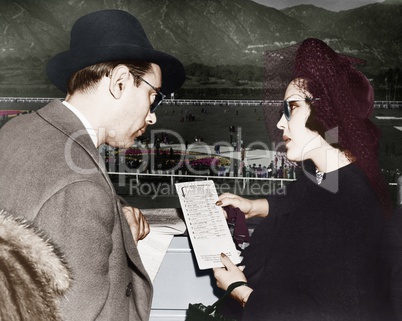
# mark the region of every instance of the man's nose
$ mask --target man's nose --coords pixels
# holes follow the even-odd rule
[[[152,125],[156,123],[157,119],[156,114],[154,113],[149,112],[146,119],[147,124]]]

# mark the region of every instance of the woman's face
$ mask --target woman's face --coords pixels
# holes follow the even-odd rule
[[[305,99],[312,96],[305,90],[303,90],[296,85],[295,81],[292,81],[288,86],[283,99],[288,101],[290,114],[290,119],[287,120],[284,113],[277,124],[278,128],[283,131],[283,138],[287,151],[287,158],[292,161],[304,161],[302,160],[313,158],[315,152],[320,147],[321,141],[319,134],[310,130],[306,126],[306,122],[310,114],[310,107]]]

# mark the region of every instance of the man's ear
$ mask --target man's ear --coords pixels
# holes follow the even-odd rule
[[[119,65],[115,67],[111,73],[110,77],[109,90],[112,96],[116,99],[120,99],[127,85],[128,81],[130,81],[130,75],[129,69],[127,66],[123,65]]]

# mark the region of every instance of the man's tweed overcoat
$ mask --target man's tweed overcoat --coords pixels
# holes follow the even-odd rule
[[[61,303],[62,316],[65,321],[116,320],[149,320],[152,294],[152,284],[144,268],[126,220],[121,210],[121,203],[107,174],[102,160],[90,137],[79,119],[57,99],[46,106],[34,113],[18,116],[4,125],[0,130],[0,207],[11,213],[17,213],[32,221],[54,241],[65,255],[68,264],[72,271],[73,285]]]

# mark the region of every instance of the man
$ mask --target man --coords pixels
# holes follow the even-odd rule
[[[57,55],[48,62],[47,75],[52,83],[67,94],[65,101],[55,100],[35,113],[18,117],[5,125],[0,131],[0,169],[0,201],[2,208],[12,213],[19,213],[45,231],[65,255],[73,276],[73,285],[61,303],[62,320],[149,320],[152,294],[152,285],[139,256],[136,243],[149,233],[149,227],[138,209],[122,205],[107,174],[97,148],[103,143],[115,147],[130,147],[135,138],[143,134],[148,126],[156,122],[155,109],[163,98],[162,92],[167,95],[180,87],[185,79],[184,67],[177,59],[165,53],[154,50],[138,20],[126,12],[118,10],[105,10],[89,14],[77,20],[71,31],[70,50]]]

